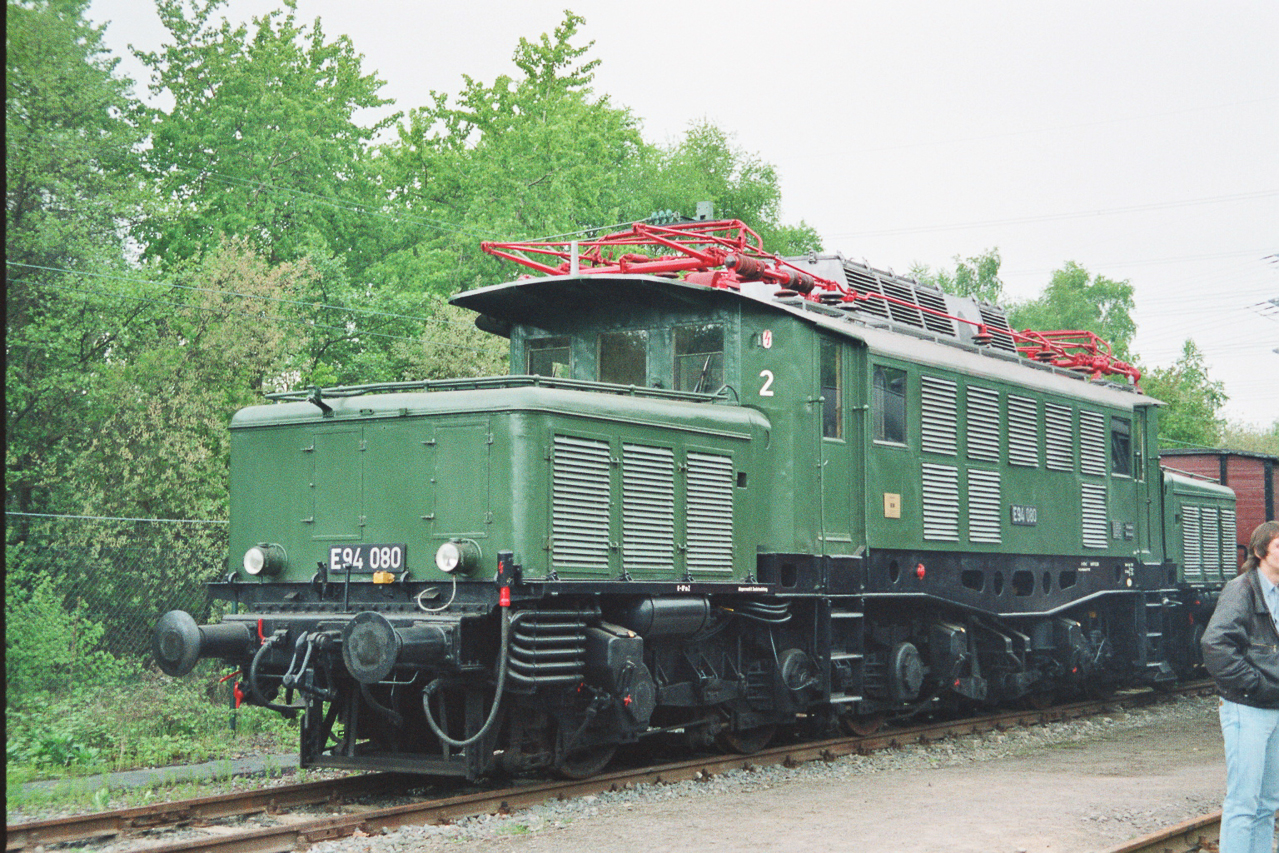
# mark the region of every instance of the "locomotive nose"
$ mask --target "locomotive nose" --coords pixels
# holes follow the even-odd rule
[[[199,626],[189,614],[175,609],[165,614],[158,622],[153,635],[152,650],[158,665],[165,674],[176,678],[188,674],[201,657],[233,657],[246,654],[252,639],[249,627],[242,623],[227,623]]]

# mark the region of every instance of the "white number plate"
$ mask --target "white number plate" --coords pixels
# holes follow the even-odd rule
[[[330,547],[329,564],[330,571],[338,572],[369,573],[381,571],[396,573],[404,571],[406,567],[406,544],[365,544]]]

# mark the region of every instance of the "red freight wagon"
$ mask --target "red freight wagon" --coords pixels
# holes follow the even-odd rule
[[[1160,450],[1161,465],[1171,470],[1207,478],[1229,487],[1236,492],[1237,530],[1239,563],[1244,559],[1248,539],[1257,525],[1276,518],[1275,505],[1275,471],[1279,456],[1243,451],[1222,450]]]

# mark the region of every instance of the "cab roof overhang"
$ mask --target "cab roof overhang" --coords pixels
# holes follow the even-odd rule
[[[627,274],[530,277],[464,292],[451,297],[450,302],[506,324],[523,323],[545,328],[554,326],[568,314],[627,304],[643,307],[704,307],[711,298],[744,300],[761,309],[788,315],[829,332],[854,340],[880,354],[946,369],[951,369],[1121,408],[1163,405],[1160,401],[1115,383],[1089,381],[1086,377],[1062,368],[1048,367],[1010,353],[939,340],[923,332],[904,332],[871,320],[852,319],[801,299],[778,301],[769,287],[757,282],[742,283],[741,289],[708,286],[662,276]]]
[[[578,275],[574,276],[531,277],[463,292],[452,297],[449,303],[472,310],[503,323],[523,323],[541,327],[551,324],[569,314],[591,311],[624,303],[644,307],[662,307],[704,305],[707,297],[737,295],[734,291],[712,288],[671,278],[648,275]]]

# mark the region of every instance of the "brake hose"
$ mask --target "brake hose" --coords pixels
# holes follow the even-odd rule
[[[511,615],[509,608],[503,608],[504,613],[501,630],[501,637],[496,689],[493,704],[487,719],[477,732],[465,740],[456,740],[445,734],[435,719],[430,708],[430,698],[442,683],[442,679],[436,679],[424,688],[422,702],[427,724],[442,742],[453,747],[462,748],[477,742],[486,735],[496,721],[503,696],[511,629],[514,623],[523,613]]]
[[[285,635],[281,632],[273,635],[271,639],[263,643],[255,654],[249,671],[248,684],[251,696],[257,705],[276,711],[292,718],[300,711],[305,710],[305,705],[285,705],[273,703],[267,700],[259,688],[257,680],[259,664],[265,652],[280,639]]]

